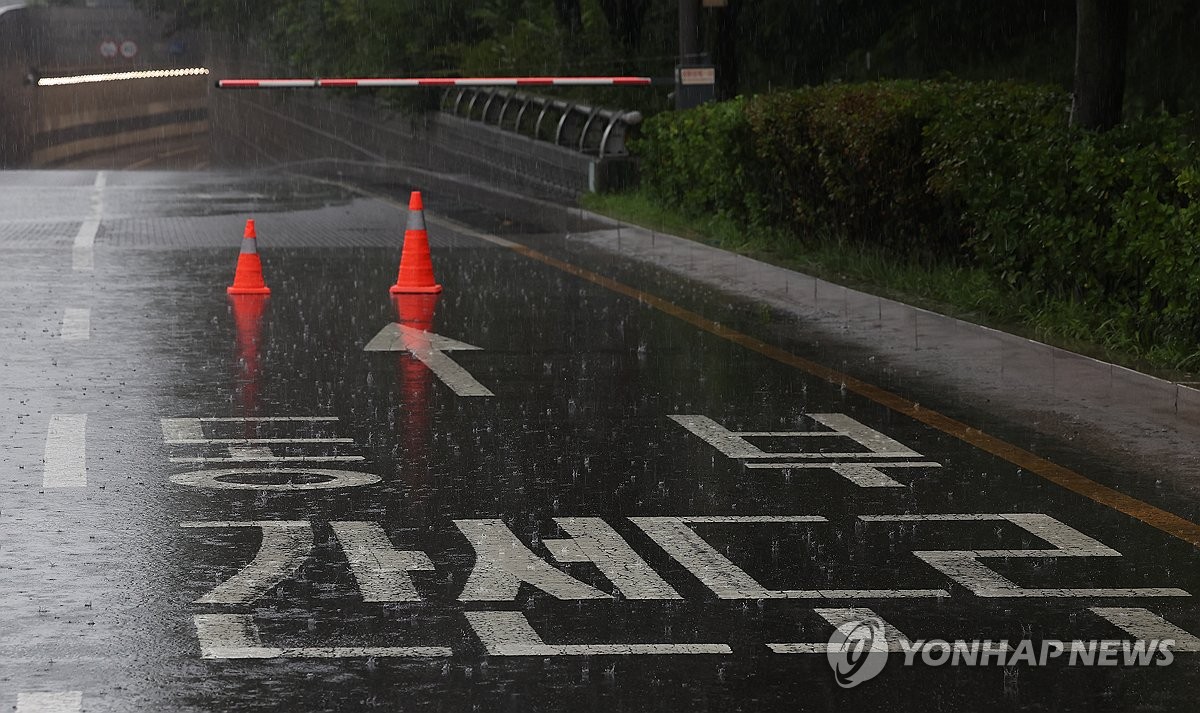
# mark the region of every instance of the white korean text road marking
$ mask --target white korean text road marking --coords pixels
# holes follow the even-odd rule
[[[689,643],[618,643],[596,644],[547,644],[531,626],[523,613],[502,611],[469,611],[464,613],[473,629],[484,645],[487,654],[493,656],[565,656],[616,655],[728,654],[733,652],[727,644]]]
[[[420,601],[416,588],[407,572],[412,571],[434,571],[434,566],[425,552],[398,549],[393,546],[382,527],[376,523],[356,521],[335,521],[330,524],[341,544],[364,601],[371,602]]]
[[[949,596],[943,589],[869,589],[773,590],[765,588],[746,572],[732,563],[689,526],[693,524],[761,524],[786,523],[828,523],[825,517],[800,515],[796,516],[715,516],[693,517],[634,517],[629,519],[721,599],[821,598],[834,599],[901,598],[934,598]]]
[[[1126,632],[1136,640],[1174,640],[1173,652],[1200,652],[1200,638],[1172,624],[1161,617],[1142,608],[1125,608],[1091,607],[1090,610]]]
[[[543,543],[558,562],[592,562],[627,600],[664,600],[683,599],[680,595],[661,578],[609,525],[599,518],[589,517],[555,517],[555,522],[569,535],[571,539],[543,539]]]
[[[1176,588],[1023,588],[980,562],[979,558],[1098,557],[1121,557],[1119,552],[1047,515],[1039,513],[1013,513],[1009,514],[864,515],[859,518],[865,522],[920,522],[1007,521],[1023,529],[1030,534],[1051,544],[1052,549],[1005,549],[913,551],[913,554],[979,597],[1138,597],[1147,596],[1170,597],[1190,597],[1187,591]]]
[[[196,601],[201,604],[247,604],[259,598],[296,571],[311,552],[313,541],[310,522],[305,521],[213,521],[209,522],[184,522],[179,525],[185,528],[237,528],[256,527],[262,530],[262,539],[258,552],[252,560],[233,576]]]
[[[193,616],[203,659],[299,658],[434,657],[446,657],[452,654],[450,647],[299,647],[285,648],[263,646],[251,616],[235,614],[200,614]]]
[[[550,565],[526,548],[500,519],[453,520],[475,551],[476,563],[460,596],[459,601],[510,601],[516,599],[522,581],[560,599],[607,599],[609,595],[579,581]]]
[[[919,453],[846,415],[838,413],[814,413],[807,416],[830,431],[730,431],[720,424],[703,415],[674,415],[670,418],[732,459],[747,461],[746,466],[751,469],[810,470],[831,470],[857,486],[869,488],[899,488],[905,486],[883,472],[883,468],[941,468],[938,462],[906,460],[923,456]],[[835,439],[850,440],[868,451],[832,452],[813,450],[794,452],[779,452],[765,451],[750,442],[748,438],[818,439],[825,442]],[[766,459],[789,459],[794,462],[760,462]],[[891,462],[864,462],[864,459],[889,459]]]

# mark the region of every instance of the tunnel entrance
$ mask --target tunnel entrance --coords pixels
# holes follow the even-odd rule
[[[0,123],[8,144],[0,152],[0,168],[132,169],[199,169],[209,166],[211,150],[208,102],[209,78],[204,68],[202,43],[194,33],[176,28],[171,17],[152,17],[124,3],[109,2],[103,7],[30,7],[15,5],[0,8]]]

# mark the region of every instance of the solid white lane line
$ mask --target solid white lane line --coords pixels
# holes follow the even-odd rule
[[[63,316],[60,336],[65,341],[87,341],[90,337],[90,308],[66,308]]]
[[[69,692],[19,692],[17,702],[16,713],[78,713],[82,707],[82,692],[77,691]]]
[[[83,487],[87,486],[86,461],[86,414],[53,414],[50,419],[44,451],[43,484],[44,488]]]

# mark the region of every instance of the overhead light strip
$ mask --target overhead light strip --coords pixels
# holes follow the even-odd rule
[[[84,75],[61,77],[45,77],[37,79],[37,86],[58,86],[128,80],[170,78],[194,76],[201,76],[211,74],[207,68],[199,67],[176,69],[148,70]]]

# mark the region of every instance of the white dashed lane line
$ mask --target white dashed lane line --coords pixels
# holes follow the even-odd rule
[[[73,691],[71,692],[22,692],[18,694],[16,713],[78,713],[82,707],[82,692]]]
[[[91,311],[87,308],[65,308],[60,333],[62,341],[75,342],[86,341],[90,339],[91,326],[90,321]]]
[[[43,488],[87,487],[86,454],[86,414],[53,414],[49,423],[44,451]]]
[[[73,244],[73,252],[72,269],[77,272],[91,272],[94,268],[94,246],[104,209],[103,200],[108,174],[104,171],[99,171],[94,182],[94,189],[91,200],[91,214],[82,222]]]

